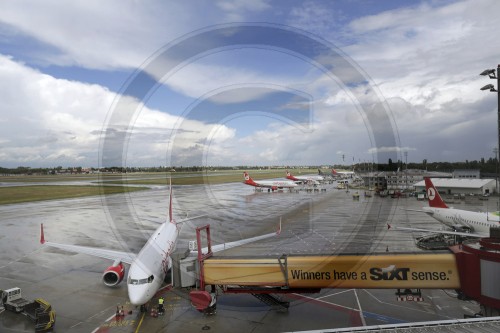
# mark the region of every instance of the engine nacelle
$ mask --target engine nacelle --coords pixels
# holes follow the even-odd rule
[[[452,225],[452,230],[456,232],[470,233],[474,231],[473,228],[467,226],[459,225],[454,225],[453,227]]]
[[[278,187],[277,186],[273,186],[271,187],[272,191],[274,191],[278,190]]]
[[[125,274],[125,269],[123,263],[122,264],[121,262],[116,265],[111,266],[107,268],[104,272],[102,276],[103,283],[107,286],[111,287],[115,286],[120,283],[123,279]]]

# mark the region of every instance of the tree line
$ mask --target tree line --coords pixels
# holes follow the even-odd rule
[[[8,168],[0,167],[0,175],[12,175],[59,174],[63,173],[70,174],[95,173],[99,172],[116,173],[155,172],[204,172],[228,170],[281,169],[293,169],[297,166],[242,166],[163,166],[141,167],[120,167],[120,166],[101,168],[84,168],[80,166],[65,168],[61,166],[45,168],[37,168],[22,166],[14,168]],[[354,170],[358,172],[383,171],[403,171],[407,169],[415,169],[442,172],[451,172],[458,169],[475,170],[479,170],[483,174],[495,174],[497,171],[497,158],[491,158],[487,159],[481,158],[480,160],[453,162],[429,162],[424,159],[421,163],[411,162],[407,164],[400,160],[392,161],[390,158],[387,163],[359,163],[352,165],[347,165],[337,164],[328,167],[347,170]],[[301,166],[302,169],[308,168],[314,171],[325,166],[320,166]]]

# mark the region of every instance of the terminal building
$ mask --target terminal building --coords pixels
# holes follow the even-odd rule
[[[424,177],[432,178],[434,184],[438,189],[440,193],[452,195],[457,194],[471,194],[478,195],[491,194],[495,193],[496,183],[495,179],[480,179],[480,170],[456,170],[451,173],[437,172],[431,172],[423,170],[411,169],[407,170],[395,172],[374,172],[358,175],[363,179],[365,187],[379,191],[396,191],[425,192],[425,188]]]

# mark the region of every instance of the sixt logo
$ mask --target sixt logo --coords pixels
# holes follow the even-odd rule
[[[390,269],[384,268],[370,268],[370,279],[375,281],[388,280],[388,281],[395,280],[408,280],[408,274],[411,268],[395,268],[393,265]]]

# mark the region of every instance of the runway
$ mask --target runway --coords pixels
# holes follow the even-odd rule
[[[108,288],[101,283],[101,274],[111,263],[101,259],[42,247],[38,242],[40,223],[44,223],[46,239],[56,242],[138,251],[157,225],[154,221],[165,220],[168,210],[168,188],[159,186],[150,190],[102,197],[92,197],[0,206],[0,289],[21,287],[26,298],[44,298],[52,304],[57,313],[56,332],[193,332],[210,330],[217,332],[272,332],[304,330],[458,318],[479,312],[478,304],[456,300],[453,291],[423,290],[424,302],[398,302],[393,290],[357,290],[327,289],[318,294],[282,296],[292,302],[288,312],[277,312],[250,295],[219,295],[216,315],[207,316],[197,312],[190,304],[187,290],[170,290],[164,292],[167,310],[164,316],[156,318],[141,314],[127,303],[127,292],[124,282],[116,288]],[[409,212],[405,209],[420,209],[425,203],[412,198],[400,199],[372,197],[353,200],[352,194],[329,185],[326,192],[272,193],[254,193],[253,189],[240,183],[205,186],[174,186],[174,214],[178,220],[189,216],[206,215],[183,224],[176,248],[187,248],[187,242],[195,239],[194,228],[210,222],[214,243],[231,241],[271,232],[276,229],[280,216],[284,222],[281,236],[221,252],[222,256],[274,256],[284,254],[318,254],[398,252],[422,252],[414,243],[415,234],[387,231],[386,222],[407,226],[439,229],[440,225],[425,213]],[[3,312],[0,316],[0,332],[32,332],[34,326],[24,316]],[[463,205],[465,209],[495,209],[495,201],[478,201]],[[126,315],[118,320],[114,316],[118,303],[126,308]]]

